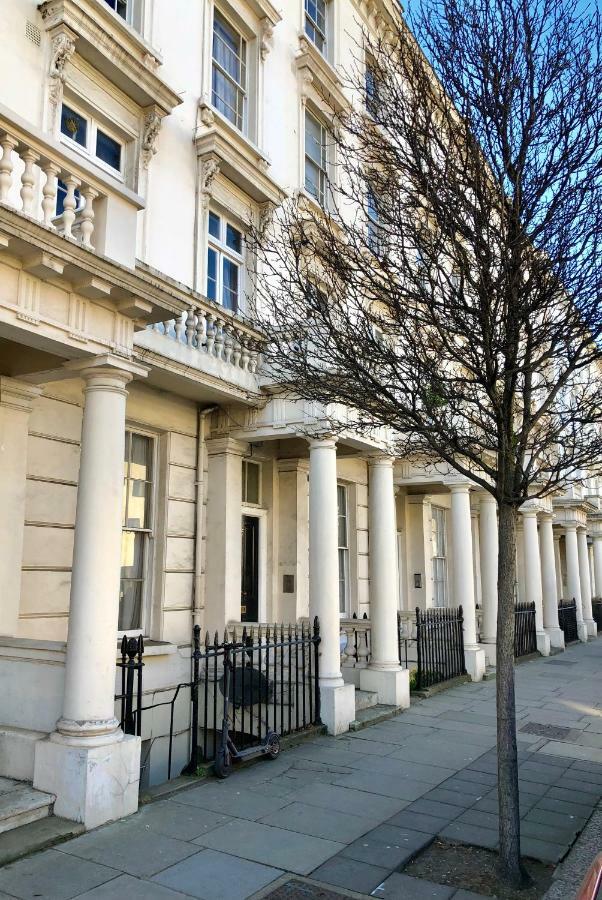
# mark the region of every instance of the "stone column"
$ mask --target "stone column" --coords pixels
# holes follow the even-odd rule
[[[91,828],[137,810],[140,754],[140,738],[123,734],[114,715],[121,550],[126,396],[126,386],[134,375],[145,376],[148,369],[107,354],[72,367],[86,383],[77,500],[64,691],[62,715],[49,739],[37,743],[34,767],[34,787],[56,794],[55,813]]]
[[[491,494],[484,492],[480,494],[480,507],[479,526],[480,548],[481,586],[483,619],[481,640],[486,646],[485,651],[491,664],[495,665],[495,649],[497,630],[498,587],[497,583],[498,567],[498,537],[497,502]]]
[[[587,533],[585,529],[581,528],[577,530],[578,559],[580,574],[580,580],[583,618],[587,629],[587,633],[589,637],[597,637],[597,627],[592,615],[592,598],[587,537]]]
[[[575,599],[576,603],[577,625],[579,639],[582,641],[587,641],[588,634],[587,627],[584,621],[582,605],[580,573],[579,566],[577,529],[575,524],[564,524],[567,577],[568,600]]]
[[[311,620],[317,615],[320,623],[320,679],[322,720],[331,734],[338,734],[347,731],[350,723],[355,717],[355,686],[343,682],[340,665],[340,624],[339,601],[337,478],[336,457],[336,441],[330,437],[310,440],[309,497],[309,608]]]
[[[20,605],[26,489],[26,473],[29,419],[34,401],[42,393],[42,389],[14,379],[0,376],[0,546],[2,550],[0,557],[0,579],[2,599],[0,606],[0,635],[17,636]]]
[[[593,538],[593,553],[594,575],[594,580],[596,588],[597,597],[602,597],[602,534],[594,533]]]
[[[554,554],[556,577],[557,594],[559,599],[564,599],[563,595],[564,593],[563,589],[562,566],[560,547],[560,533],[557,529],[553,534],[554,546]]]
[[[473,554],[471,534],[470,485],[466,483],[450,483],[451,501],[451,519],[453,539],[453,601],[456,606],[462,605],[464,618],[464,644],[466,668],[473,681],[481,681],[486,669],[485,653],[476,642],[476,618],[473,571]]]
[[[543,622],[544,628],[550,639],[551,647],[564,649],[564,635],[559,626],[558,613],[558,601],[554,535],[553,528],[553,515],[547,511],[540,515],[539,541],[540,545],[541,576],[543,600]]]
[[[523,527],[525,582],[525,601],[535,603],[535,611],[537,646],[538,651],[546,657],[550,652],[550,637],[544,630],[543,619],[543,600],[540,553],[538,532],[537,507],[522,507],[520,511],[522,515]]]
[[[206,524],[206,553],[205,608],[203,614],[203,629],[208,629],[211,634],[217,629],[220,636],[227,621],[239,621],[241,616],[241,551],[242,458],[249,449],[248,444],[226,436],[213,438],[206,441],[208,465]]]
[[[397,583],[396,516],[393,477],[393,458],[386,456],[369,459],[369,563],[370,585],[371,657],[369,667],[360,670],[360,689],[370,691],[377,691],[379,703],[406,708],[410,705],[409,688],[409,671],[401,668],[398,657],[397,622]]]

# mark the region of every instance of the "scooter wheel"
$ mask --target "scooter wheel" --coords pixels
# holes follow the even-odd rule
[[[279,755],[280,751],[280,738],[277,733],[273,732],[268,736],[266,744],[266,754],[269,758],[274,759]]]
[[[214,762],[214,769],[217,776],[223,779],[227,778],[231,773],[233,768],[230,754],[225,752],[223,749],[220,749]]]

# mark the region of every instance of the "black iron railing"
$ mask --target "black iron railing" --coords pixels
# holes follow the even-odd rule
[[[462,675],[466,673],[464,652],[463,629],[463,613],[461,606],[457,608],[435,608],[424,611],[416,607],[416,640],[417,656],[416,689],[421,690]]]
[[[224,666],[230,666],[229,709],[229,734],[239,751],[261,744],[269,732],[275,732],[282,736],[305,730],[320,723],[319,660],[319,625],[317,617],[312,624],[261,626],[253,629],[244,627],[240,639],[225,634],[222,643],[215,634],[212,642],[208,632],[202,645],[199,626],[194,629],[193,675],[191,689],[192,713],[191,769],[214,759],[221,731],[224,688]]]
[[[602,599],[598,598],[592,598],[592,612],[593,618],[596,623],[598,632],[602,631]]]
[[[142,679],[144,644],[142,636],[128,638],[124,634],[121,644],[121,659],[117,661],[117,666],[121,671],[121,693],[115,696],[115,701],[120,703],[120,725],[125,734],[141,736],[142,686]]]
[[[559,625],[563,632],[564,636],[565,644],[578,640],[577,619],[576,601],[574,597],[572,600],[560,599],[558,606],[558,611]]]
[[[514,657],[519,658],[536,652],[537,648],[535,612],[535,602],[516,602],[514,613]]]

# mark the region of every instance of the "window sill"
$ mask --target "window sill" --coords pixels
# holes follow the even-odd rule
[[[201,101],[199,108],[199,122],[195,135],[195,141],[198,158],[202,161],[212,159],[216,161],[222,174],[258,203],[268,202],[278,206],[287,194],[269,174],[270,163],[268,158],[259,147],[246,137],[224,117],[205,101]]]
[[[168,656],[177,654],[178,650],[178,646],[169,642],[145,639],[144,646],[144,651],[143,658]],[[118,640],[117,647],[117,657],[121,657],[120,648],[120,640]]]
[[[307,86],[305,90],[309,92],[316,106],[323,107],[324,101],[335,111],[340,111],[349,107],[349,102],[343,91],[343,83],[337,71],[331,63],[324,57],[306,34],[302,31],[299,35],[299,48],[295,57],[297,69],[300,75],[309,74],[311,78],[301,78]]]
[[[166,116],[183,100],[155,73],[162,62],[159,54],[132,28],[123,20],[102,0],[46,0],[38,6],[46,29],[54,35],[63,29],[75,40],[76,52],[143,108],[155,104]]]

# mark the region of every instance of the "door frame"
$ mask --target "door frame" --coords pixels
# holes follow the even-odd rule
[[[241,504],[241,534],[242,532],[242,522],[244,516],[253,517],[259,519],[258,566],[258,622],[266,622],[267,612],[267,517],[268,511],[253,505]]]

